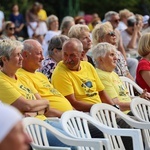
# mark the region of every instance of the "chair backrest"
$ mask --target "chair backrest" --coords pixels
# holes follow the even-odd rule
[[[146,122],[150,122],[150,101],[144,99],[139,97],[135,97],[137,98],[132,99],[131,104],[130,103],[131,110],[134,115],[139,121]],[[148,140],[145,143],[145,145],[146,149],[150,149],[150,130],[148,129],[144,129],[146,130],[142,130],[146,140]]]
[[[91,117],[90,116],[84,113],[77,111],[73,110],[75,111],[70,111],[64,112],[61,118],[61,121],[63,129],[67,132],[68,135],[74,138],[80,138],[87,139],[91,139],[91,136],[88,125],[88,119],[84,119],[87,117]],[[98,138],[102,141],[103,147],[102,145],[102,149],[111,150],[110,145],[111,144],[104,141],[107,139],[102,138]],[[93,148],[92,147],[88,147],[84,148],[85,147],[80,147],[79,150],[93,150]],[[79,116],[83,116],[83,117],[77,117]],[[97,139],[95,139],[93,140],[99,140]],[[82,115],[86,115],[84,116]]]
[[[120,124],[118,124],[119,120],[124,120],[123,124],[121,125],[125,125],[128,129],[128,131],[131,130],[130,133],[132,133],[134,129],[128,128],[129,126],[126,125],[126,121],[127,122],[133,125],[133,127],[135,123],[136,125],[136,121],[135,121],[125,114],[119,110],[112,106],[107,104],[102,103],[100,104],[94,104],[91,108],[90,112],[91,116],[101,123],[106,125],[112,128],[120,128]],[[124,145],[121,137],[119,136],[114,135],[104,134],[106,138],[108,138],[109,139],[113,150],[125,150],[125,146]],[[139,139],[140,144],[137,146],[136,142],[133,142],[133,144],[134,150],[141,149],[143,149],[142,138],[137,137],[135,136],[136,137],[132,137],[132,140],[139,138],[138,141]],[[127,133],[126,136],[128,135],[127,131],[125,132]],[[123,129],[122,127],[121,129]],[[141,137],[141,135],[139,136]],[[140,146],[142,147],[139,147]]]
[[[112,150],[121,150],[125,149],[121,139],[120,136],[128,136],[132,137],[134,150],[142,150],[143,148],[143,144],[141,140],[142,139],[141,136],[140,130],[130,129],[118,129],[116,125],[116,128],[112,128],[112,126],[108,127],[108,126],[101,123],[95,119],[88,115],[82,112],[76,111],[68,111],[62,114],[61,121],[63,129],[71,136],[74,137],[91,138],[91,137],[88,125],[89,123],[95,126],[106,135],[106,139],[107,137],[110,141],[111,147]],[[141,146],[137,145],[137,143],[141,144]],[[108,115],[110,114],[105,113]],[[117,140],[115,139],[116,137],[117,139]],[[116,114],[111,114],[114,115]],[[136,137],[135,135],[136,133]]]
[[[150,122],[150,101],[144,99],[139,97],[135,97],[137,98],[132,99],[131,104],[130,103],[131,110],[135,117],[140,121],[145,121]]]
[[[33,149],[40,150],[70,150],[70,148],[68,147],[59,147],[51,146],[49,145],[46,133],[46,130],[48,130],[62,142],[67,145],[73,146],[77,146],[77,147],[81,146],[88,147],[88,146],[93,147],[94,150],[101,150],[103,145],[102,142],[102,141],[106,141],[105,142],[107,146],[107,143],[109,148],[109,141],[108,139],[100,140],[86,139],[82,139],[72,138],[61,133],[56,129],[47,123],[43,121],[36,118],[28,117],[23,119],[23,122],[25,129],[32,139],[33,141],[31,145]]]
[[[123,82],[129,93],[130,98],[131,97],[135,97],[135,93],[134,89],[140,94],[144,93],[143,92],[143,89],[133,81],[130,79],[126,77],[122,76],[120,76],[120,78]]]
[[[56,128],[55,130],[54,128],[43,121],[40,120],[36,118],[26,117],[28,118],[24,118],[23,121],[24,126],[27,132],[31,138],[32,140],[32,145],[31,143],[32,148],[37,150],[38,149],[46,150],[47,149],[68,150],[72,150],[68,147],[60,147],[50,146],[47,138],[46,130],[50,130],[54,129],[53,133],[54,131],[55,133]],[[57,132],[56,133],[57,135]]]

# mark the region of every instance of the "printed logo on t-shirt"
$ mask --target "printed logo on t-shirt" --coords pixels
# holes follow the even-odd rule
[[[84,89],[86,96],[91,97],[95,96],[96,94],[97,96],[97,93],[93,91],[92,86],[93,88],[92,82],[89,80],[81,79],[82,84],[81,85],[82,88]]]
[[[61,93],[54,88],[51,84],[47,83],[47,81],[41,81],[41,82],[43,86],[43,87],[48,88],[51,93],[51,94],[59,96],[61,96]]]
[[[26,99],[35,99],[34,93],[28,88],[23,85],[20,85],[20,89],[24,91],[23,94],[25,94],[24,97],[25,95]]]

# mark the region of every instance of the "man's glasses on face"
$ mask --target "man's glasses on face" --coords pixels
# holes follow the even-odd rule
[[[114,37],[115,36],[116,36],[115,32],[113,31],[111,31],[107,34]]]
[[[113,22],[118,23],[120,22],[120,19],[115,19],[117,20],[112,20]]]

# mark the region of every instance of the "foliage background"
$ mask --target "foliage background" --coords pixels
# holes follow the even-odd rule
[[[150,11],[150,0],[36,0],[39,2],[43,4],[44,8],[47,12],[48,15],[53,14],[57,15],[60,19],[61,20],[64,16],[69,15],[74,16],[78,15],[79,10],[80,11],[84,11],[86,15],[87,14],[91,14],[95,12],[98,13],[101,18],[103,18],[104,14],[108,11],[112,10],[117,12],[122,9],[126,8],[135,13],[138,13],[144,15],[148,15],[150,14],[149,9]],[[5,20],[8,20],[10,12],[11,12],[11,8],[13,4],[18,3],[18,4],[20,8],[20,12],[25,15],[26,10],[30,8],[31,6],[35,1],[33,0],[1,0],[0,3],[0,10],[2,10],[5,14]]]

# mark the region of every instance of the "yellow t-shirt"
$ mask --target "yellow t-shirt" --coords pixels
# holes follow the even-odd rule
[[[50,104],[50,107],[64,112],[69,110],[73,110],[73,108],[69,101],[59,92],[57,91],[49,81],[47,77],[43,74],[39,72],[31,73],[21,68],[17,71],[18,76],[23,80],[26,79],[28,79],[30,82],[38,92],[43,99],[45,99],[49,100]]]
[[[113,99],[113,98],[117,98],[122,102],[131,102],[131,99],[128,94],[128,91],[123,84],[123,83],[120,79],[118,75],[114,72],[109,72],[103,71],[97,68],[96,69],[96,70],[98,74],[98,75],[102,82],[105,87],[105,90],[108,95]],[[126,113],[129,111],[127,110],[128,111],[123,111]]]
[[[10,105],[14,102],[20,97],[22,96],[27,99],[34,100],[36,100],[35,96],[33,95],[39,92],[37,92],[37,91],[28,80],[20,80],[19,76],[16,75],[16,77],[17,79],[10,78],[10,77],[6,75],[2,72],[0,70],[0,100],[4,103],[10,104]],[[43,115],[40,115],[36,116],[36,117],[42,120],[44,120],[47,118]]]
[[[67,68],[63,63],[62,61],[58,63],[53,73],[52,78],[52,83],[56,89],[57,89],[65,96],[73,94],[75,95],[76,100],[85,102],[93,104],[102,102],[101,101],[98,92],[103,90],[104,88],[104,87],[99,78],[94,67],[89,63],[85,61],[82,61],[80,62],[81,70],[77,71],[72,71]]]
[[[47,14],[45,10],[44,9],[40,9],[39,13],[38,11],[38,16],[40,20],[45,21],[46,21],[47,17]]]

